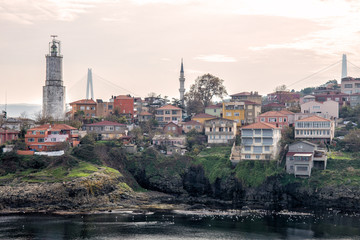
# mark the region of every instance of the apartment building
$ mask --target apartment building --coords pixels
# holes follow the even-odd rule
[[[218,104],[216,105],[211,105],[205,108],[205,114],[207,114],[211,115],[215,117],[222,117],[222,104]]]
[[[84,117],[85,119],[89,119],[95,117],[97,112],[96,113],[97,106],[96,108],[97,103],[94,100],[90,99],[83,99],[81,100],[75,101],[70,103],[70,105],[72,108],[70,112],[70,116],[73,120],[75,118],[77,114]]]
[[[28,130],[25,136],[25,142],[29,150],[46,151],[61,150],[62,143],[67,142],[72,146],[77,146],[79,143],[79,136],[78,129],[65,124],[46,124],[38,127],[32,128]]]
[[[262,96],[257,93],[259,92],[241,92],[236,94],[230,95],[232,101],[249,101],[254,102],[261,105],[262,103]]]
[[[346,77],[341,79],[341,92],[347,94],[360,93],[360,78]]]
[[[249,124],[255,123],[258,116],[260,115],[261,111],[261,105],[257,103],[249,101],[236,101],[234,102],[224,102],[223,105],[223,118],[224,118],[235,121],[238,128],[239,128],[244,125]]]
[[[281,129],[271,124],[263,122],[259,122],[241,128],[241,160],[273,160],[277,159],[280,150],[279,143],[281,136]]]
[[[156,109],[155,119],[158,121],[160,126],[164,126],[166,123],[173,122],[177,123],[181,121],[182,121],[182,109],[171,105],[165,105]]]
[[[335,128],[334,123],[334,121],[324,118],[317,116],[311,116],[296,121],[295,124],[295,139],[305,139],[313,141],[318,141],[323,142],[330,143],[334,137]]]
[[[88,134],[92,133],[96,134],[98,139],[105,140],[118,139],[122,137],[127,135],[128,129],[126,125],[115,122],[107,121],[103,121],[99,122],[90,124],[85,124],[82,128],[82,130],[87,132]]]
[[[339,103],[332,100],[321,102],[313,101],[309,101],[305,102],[299,106],[301,106],[301,112],[304,113],[314,113],[317,115],[322,117],[331,119],[335,119],[339,118]]]
[[[281,110],[283,111],[271,111],[263,113],[258,116],[258,122],[263,122],[271,124],[277,127],[283,128],[284,126],[288,126],[293,124],[294,122],[294,113],[286,110]]]
[[[208,143],[215,144],[227,144],[233,142],[235,138],[236,134],[236,123],[235,121],[223,118],[214,118],[216,119],[206,120],[204,125],[205,129],[205,134],[208,138]]]

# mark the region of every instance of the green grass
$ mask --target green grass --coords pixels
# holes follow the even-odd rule
[[[352,153],[346,152],[330,152],[327,154],[328,158],[340,160],[352,160],[353,158],[353,157]]]
[[[262,184],[268,177],[273,176],[280,174],[284,172],[283,168],[278,167],[277,165],[277,161],[274,160],[270,161],[254,161],[249,160],[245,161],[242,161],[238,163],[235,169],[235,176],[246,186],[252,187],[256,187]]]
[[[283,169],[277,166],[277,161],[242,161],[237,164],[234,169],[229,159],[231,151],[231,147],[227,146],[225,147],[214,147],[207,149],[205,149],[196,156],[194,160],[194,163],[203,167],[206,175],[211,183],[215,182],[217,178],[221,179],[225,179],[233,175],[241,181],[245,186],[256,187],[260,185],[265,182],[266,178],[272,176],[282,173]]]
[[[117,177],[121,177],[123,175],[118,171],[109,167],[104,166],[100,166],[86,162],[80,161],[78,165],[71,168],[63,166],[51,167],[44,169],[40,170],[32,169],[28,169],[24,171],[20,171],[13,174],[9,174],[0,177],[0,182],[6,182],[11,181],[15,179],[25,182],[56,182],[69,181],[78,178],[83,177],[87,177],[96,172],[100,172]]]
[[[207,148],[202,151],[194,159],[194,164],[200,165],[204,168],[205,174],[211,183],[215,182],[217,178],[223,179],[228,177],[232,174],[231,163],[229,159],[231,152],[231,147],[225,146],[227,147],[217,147]]]

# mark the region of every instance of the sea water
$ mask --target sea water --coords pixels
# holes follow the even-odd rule
[[[148,240],[177,239],[360,239],[360,216],[356,214],[340,214],[336,212],[319,213],[279,212],[249,211],[184,211],[150,212],[135,213],[131,211],[115,211],[110,213],[83,214],[73,215],[27,214],[17,215],[6,215],[0,216],[0,239],[15,239],[19,240],[52,239],[70,240],[81,239],[102,239],[106,240],[119,239],[144,239]]]

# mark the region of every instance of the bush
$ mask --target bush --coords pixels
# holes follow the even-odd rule
[[[94,146],[89,144],[84,144],[82,145],[77,147],[73,149],[72,155],[73,155],[78,158],[88,162],[96,164],[100,164],[100,161],[95,153],[94,148]]]

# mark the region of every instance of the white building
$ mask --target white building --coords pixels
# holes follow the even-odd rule
[[[235,139],[236,133],[236,122],[232,120],[221,118],[216,118],[214,119],[206,120],[205,123],[205,135],[207,135],[208,139],[208,143],[217,144],[227,144],[231,142]]]
[[[295,122],[295,139],[305,139],[318,141],[325,142],[331,142],[334,137],[335,128],[334,123],[334,121],[317,116],[309,116],[311,117],[304,118]]]
[[[301,112],[304,113],[314,113],[319,116],[330,119],[337,119],[339,116],[339,106],[338,102],[330,100],[324,102],[310,101],[301,104]]]
[[[241,160],[275,160],[278,156],[280,150],[279,143],[281,136],[281,129],[271,124],[263,122],[255,123],[241,128]]]

